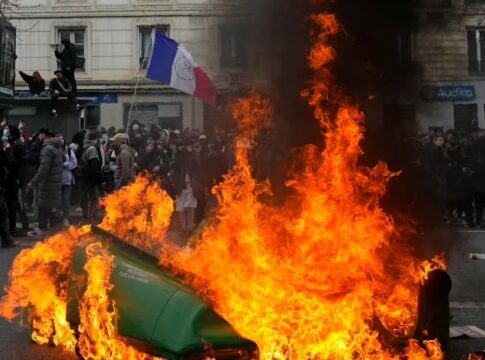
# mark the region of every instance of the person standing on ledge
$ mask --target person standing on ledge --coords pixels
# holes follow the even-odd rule
[[[77,63],[77,49],[75,45],[71,43],[69,39],[64,39],[60,41],[63,46],[62,52],[57,49],[55,51],[55,55],[60,61],[60,66],[64,77],[70,81],[73,95],[77,97],[77,83],[75,77],[75,71]]]

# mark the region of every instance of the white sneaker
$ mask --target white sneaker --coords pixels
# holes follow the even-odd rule
[[[63,226],[66,227],[70,227],[70,223],[68,219],[66,218],[64,219],[63,220]]]
[[[26,234],[30,237],[40,237],[44,235],[44,231],[37,227],[32,231],[30,231]]]

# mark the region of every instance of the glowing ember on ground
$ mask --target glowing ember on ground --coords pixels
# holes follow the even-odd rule
[[[269,183],[256,181],[253,177],[248,153],[250,144],[256,141],[259,129],[271,120],[270,102],[254,92],[249,99],[241,99],[234,104],[233,114],[241,132],[235,143],[236,164],[214,191],[219,201],[219,208],[202,233],[194,250],[179,249],[164,241],[173,207],[167,194],[144,178],[104,200],[107,213],[101,226],[137,246],[161,254],[161,262],[188,283],[243,335],[258,343],[262,359],[397,359],[402,354],[411,359],[443,359],[438,342],[425,342],[426,350],[411,340],[403,353],[383,347],[373,326],[376,315],[395,336],[411,336],[416,320],[418,287],[428,271],[445,266],[439,258],[419,266],[395,229],[391,218],[382,210],[379,203],[393,175],[382,162],[371,169],[358,166],[358,159],[362,152],[359,144],[363,137],[363,114],[333,83],[330,67],[336,53],[328,44],[329,38],[341,30],[333,15],[313,16],[312,43],[308,61],[315,74],[311,88],[303,92],[321,127],[326,146],[324,151],[314,146],[304,148],[287,183],[292,192],[285,204],[276,206],[262,198],[271,198]],[[53,342],[73,351],[77,341],[66,320],[66,279],[74,247],[87,230],[81,229],[60,234],[20,254],[14,263],[7,292],[0,305],[0,315],[10,320],[18,316],[17,309],[28,310],[34,330],[33,339],[39,343]],[[112,259],[98,244],[88,246],[88,286],[80,305],[81,324],[79,330],[78,348],[84,357],[95,359],[143,359],[147,357],[124,344],[116,335],[114,304],[109,300]]]

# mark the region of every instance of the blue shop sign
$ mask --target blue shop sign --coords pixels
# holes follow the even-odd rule
[[[421,94],[424,99],[428,101],[471,101],[475,99],[476,95],[474,86],[424,86],[421,90]]]
[[[94,101],[99,104],[114,104],[118,103],[118,94],[110,93],[86,93],[82,92],[78,94],[78,98],[90,98]],[[20,98],[33,98],[34,96],[28,91],[20,91],[17,96]],[[40,94],[39,98],[46,98],[50,97],[50,93],[47,91],[45,91]]]
[[[118,94],[110,93],[85,93],[83,92],[77,95],[79,96],[77,97],[94,98],[97,103],[100,104],[113,104],[118,103]]]

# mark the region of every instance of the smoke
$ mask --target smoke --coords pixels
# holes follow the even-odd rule
[[[418,70],[414,63],[408,61],[406,50],[410,48],[406,40],[417,28],[417,16],[413,8],[416,2],[407,0],[354,0],[320,1],[317,6],[315,0],[269,0],[253,3],[250,11],[258,15],[251,19],[252,37],[249,42],[256,48],[264,49],[265,63],[270,64],[266,76],[271,85],[268,92],[275,107],[273,131],[265,136],[256,165],[258,177],[270,179],[276,194],[285,190],[284,182],[287,168],[281,165],[291,163],[293,149],[306,144],[324,146],[319,128],[300,92],[309,86],[308,81],[312,76],[307,64],[307,53],[310,46],[308,17],[314,12],[330,12],[336,14],[344,31],[333,40],[332,46],[336,49],[337,57],[332,70],[335,80],[364,110],[371,104],[378,108],[390,99],[389,93],[399,98],[400,92],[414,93],[415,89],[414,77]],[[371,166],[382,159],[395,171],[402,171],[401,175],[392,181],[384,206],[397,219],[407,223],[413,218],[418,227],[433,227],[440,219],[437,202],[427,178],[415,164],[418,154],[414,144],[404,139],[404,128],[374,127],[374,131],[368,131],[363,145],[365,153],[361,159],[362,165]],[[367,114],[368,122],[372,125],[372,114]],[[398,118],[389,124],[399,123]]]

